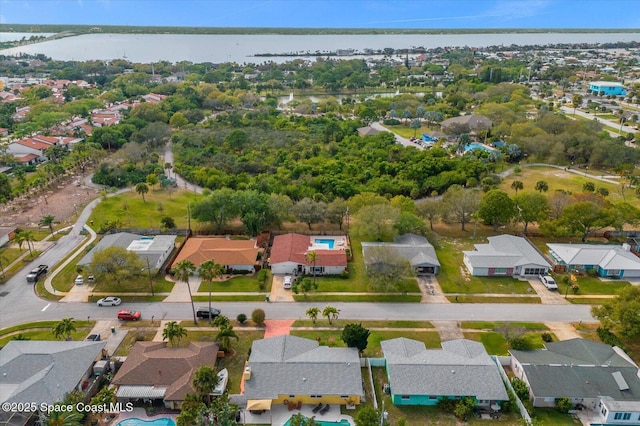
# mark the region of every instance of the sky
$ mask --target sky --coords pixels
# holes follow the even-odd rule
[[[116,25],[149,26],[265,27],[336,28],[594,28],[640,28],[640,0],[230,0],[0,0],[0,23]]]

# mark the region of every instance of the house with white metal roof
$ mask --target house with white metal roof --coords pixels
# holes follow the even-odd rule
[[[403,259],[409,262],[412,267],[418,275],[431,275],[439,273],[440,264],[436,252],[432,244],[423,236],[412,234],[405,234],[394,238],[394,242],[362,242],[362,248],[365,265],[367,269],[375,267],[385,260],[383,256],[378,255],[379,253],[378,248],[383,248],[391,251]]]
[[[358,350],[354,348],[320,346],[317,341],[289,335],[282,335],[274,337],[253,341],[251,352],[244,374],[244,393],[247,403],[247,410],[271,409],[272,404],[307,404],[354,405],[359,404],[364,395]]]
[[[115,246],[122,247],[129,251],[135,252],[146,265],[147,260],[152,271],[159,270],[175,248],[176,235],[167,235],[145,236],[137,234],[125,232],[112,234],[106,235],[78,262],[79,266],[89,265],[91,262],[96,252],[103,250],[109,247]]]
[[[511,350],[511,368],[515,375],[529,386],[531,399],[534,407],[555,407],[555,399],[567,397],[575,404],[580,404],[586,409],[594,411],[600,418],[592,423],[609,425],[624,424],[639,424],[640,418],[640,372],[637,366],[626,353],[619,348],[583,339],[577,338],[564,341],[545,343],[545,349],[525,351]]]
[[[599,276],[603,277],[618,278],[640,278],[640,258],[630,251],[631,247],[626,243],[621,246],[586,244],[551,244],[547,244],[550,257],[559,265],[565,266],[569,270],[577,270],[582,271],[595,270]]]
[[[489,244],[475,244],[475,251],[463,251],[463,261],[466,267],[473,276],[518,276],[522,277],[533,276],[547,273],[551,265],[539,251],[524,238],[508,235],[488,237]]]
[[[442,349],[431,349],[427,350],[423,342],[404,338],[381,341],[381,345],[385,359],[391,397],[394,405],[435,405],[442,399],[473,397],[478,406],[491,407],[498,410],[501,402],[509,399],[496,362],[489,356],[481,343],[465,339],[460,339],[442,342]]]

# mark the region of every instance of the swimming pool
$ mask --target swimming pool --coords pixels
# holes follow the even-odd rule
[[[152,420],[144,420],[136,418],[131,418],[123,420],[118,422],[116,426],[177,426],[173,419],[164,417],[165,418],[160,418]]]
[[[351,424],[348,420],[344,419],[342,419],[339,421],[328,421],[318,420],[316,416],[314,419],[316,425],[325,426],[351,426]],[[291,422],[291,418],[283,425],[284,426],[290,426]]]
[[[314,245],[320,245],[328,247],[328,249],[334,249],[335,241],[334,239],[315,239],[314,241]]]

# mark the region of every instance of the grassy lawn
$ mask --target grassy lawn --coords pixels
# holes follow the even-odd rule
[[[473,250],[473,243],[469,241],[451,240],[442,240],[436,250],[441,266],[440,272],[438,276],[438,281],[442,289],[446,293],[490,293],[513,294],[526,294],[531,291],[530,285],[525,281],[520,281],[510,277],[474,277],[470,275],[464,266],[463,261],[463,250]]]
[[[179,189],[171,192],[164,190],[152,190],[145,195],[146,203],[136,192],[132,191],[102,200],[94,210],[89,220],[94,222],[94,229],[98,229],[103,222],[110,221],[119,222],[123,228],[159,228],[161,217],[168,216],[173,218],[178,228],[186,228],[188,224],[188,215],[187,208],[188,204],[203,196]],[[200,224],[196,221],[192,221],[192,228],[197,229]]]
[[[582,423],[578,420],[574,419],[568,415],[560,413],[553,408],[534,408],[532,418],[535,418],[545,425],[563,426],[568,425],[579,425]]]
[[[577,276],[575,281],[570,280],[568,285],[569,287],[573,284],[577,284],[579,287],[578,295],[615,295],[620,289],[632,285],[628,282],[624,281],[603,281],[597,278],[588,276]],[[566,274],[559,274],[555,276],[559,287],[558,291],[562,294],[567,294],[567,285],[564,284],[563,279],[564,276],[569,276]],[[569,297],[573,294],[572,290],[570,288],[568,292]]]
[[[379,321],[356,321],[359,323],[366,328],[427,328],[429,329],[434,328],[431,322],[425,321],[385,321],[381,320]],[[318,319],[315,325],[311,320],[296,320],[292,326],[293,327],[328,327],[329,325],[326,318],[318,318]],[[338,320],[333,320],[333,327],[341,329],[348,323],[357,322],[355,321]]]
[[[224,281],[214,281],[212,287],[212,292],[256,292],[263,291],[259,289],[258,282],[255,275],[245,275],[243,276],[237,276]],[[200,292],[209,292],[210,284],[208,281],[201,283],[197,291]],[[271,282],[270,273],[267,282]],[[264,291],[270,291],[270,288]]]
[[[437,331],[427,331],[413,332],[386,330],[385,331],[371,330],[368,341],[368,345],[363,354],[366,357],[381,357],[382,353],[380,345],[380,341],[401,337],[406,337],[410,334],[411,338],[419,341],[423,341],[427,348],[440,348],[440,338]],[[345,347],[346,345],[341,338],[342,329],[336,330],[291,330],[291,335],[297,336],[319,341],[321,345],[333,347]]]
[[[464,332],[464,337],[468,339],[481,342],[490,355],[508,355],[507,351],[509,348],[507,341],[502,333],[493,332]],[[523,336],[529,341],[533,349],[542,349],[544,346],[540,333],[525,333]]]
[[[541,303],[541,298],[533,296],[531,297],[502,297],[480,296],[447,296],[448,300],[453,303],[522,303],[526,303],[537,304]]]
[[[541,180],[546,181],[549,186],[547,194],[552,194],[557,190],[563,190],[568,192],[577,193],[583,192],[583,185],[587,182],[593,182],[597,188],[602,187],[610,191],[607,200],[615,203],[623,201],[620,185],[613,184],[601,181],[600,179],[569,172],[559,169],[540,166],[522,167],[520,173],[511,175],[504,179],[500,187],[511,196],[515,195],[515,190],[510,187],[514,180],[522,181],[524,185],[524,191],[534,191],[536,182]],[[627,201],[631,204],[640,207],[640,198],[628,196]],[[598,174],[597,170],[588,170],[587,173],[592,174]],[[626,192],[631,193],[628,189]]]
[[[547,326],[541,323],[517,322],[474,322],[464,321],[460,323],[462,329],[470,329],[489,330],[493,330],[497,328],[506,326],[516,328],[522,328],[528,330],[549,330]]]
[[[602,305],[604,301],[608,300],[607,299],[597,298],[573,298],[569,295],[567,299],[570,303],[575,304],[598,305]]]
[[[350,302],[376,302],[399,303],[419,303],[421,299],[421,295],[369,295],[365,294],[359,295],[335,295],[317,294],[309,293],[306,297],[303,295],[294,295],[294,300],[302,302],[311,302],[315,301],[320,302],[329,302],[333,301]]]
[[[5,329],[0,333],[0,347],[4,347],[5,345],[19,334],[30,340],[57,340],[52,333],[52,329],[57,323],[57,321],[42,321],[44,322],[29,323],[16,326]],[[75,321],[76,331],[71,334],[72,340],[84,340],[91,330],[95,323],[90,321]]]
[[[423,132],[428,132],[433,130],[424,125],[422,127],[415,129],[411,128],[409,125],[412,119],[406,119],[403,121],[407,124],[395,125],[385,125],[384,127],[388,128],[392,132],[397,134],[400,136],[408,139],[414,137],[421,139]],[[399,117],[398,119],[402,121]]]
[[[264,336],[264,331],[244,331],[236,327],[234,329],[239,337],[238,341],[232,339],[232,346],[236,353],[228,354],[223,358],[217,360],[217,369],[227,368],[229,372],[229,380],[227,388],[229,394],[240,394],[240,381],[244,368],[244,363],[248,358],[249,350],[254,340],[262,339]]]
[[[261,294],[255,295],[236,295],[238,296],[230,295],[220,295],[212,294],[212,304],[216,301],[224,302],[241,301],[265,301],[265,296]],[[209,299],[208,296],[193,296],[194,302],[208,302]]]

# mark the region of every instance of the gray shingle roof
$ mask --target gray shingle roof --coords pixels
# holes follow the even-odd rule
[[[106,342],[74,341],[10,341],[0,352],[0,402],[40,402],[50,404],[62,400],[66,394],[75,388],[96,359],[101,355]]]
[[[463,252],[471,266],[476,267],[513,267],[532,264],[548,267],[551,266],[543,256],[523,238],[509,235],[499,235],[501,236],[488,237],[489,244],[479,244],[475,245],[476,250]]]
[[[245,396],[249,399],[274,399],[281,395],[364,395],[359,356],[356,348],[334,348],[321,346],[315,341],[288,335],[282,335],[253,342],[249,364],[251,368],[251,378],[245,381]]]
[[[391,393],[401,395],[422,395],[473,396],[481,400],[508,400],[507,394],[497,366],[486,352],[482,344],[464,339],[442,342],[442,350],[427,350],[422,342],[404,338],[398,338],[380,342],[387,362]]]
[[[640,401],[640,380],[637,375],[638,368],[615,351],[611,346],[582,339],[572,339],[566,341],[547,343],[546,350],[520,351],[510,350],[513,357],[521,364],[529,382],[533,394],[537,397],[559,397],[566,396],[578,398],[594,398],[605,396],[621,401]],[[621,390],[616,380],[615,375],[621,376],[629,386],[629,390]]]
[[[385,247],[392,248],[400,256],[410,262],[413,267],[422,266],[440,266],[434,247],[428,241],[425,237],[414,234],[405,234],[394,238],[394,243],[386,242],[362,242],[362,249],[366,264],[371,264],[376,263],[376,259],[372,258],[371,248],[376,247]]]

